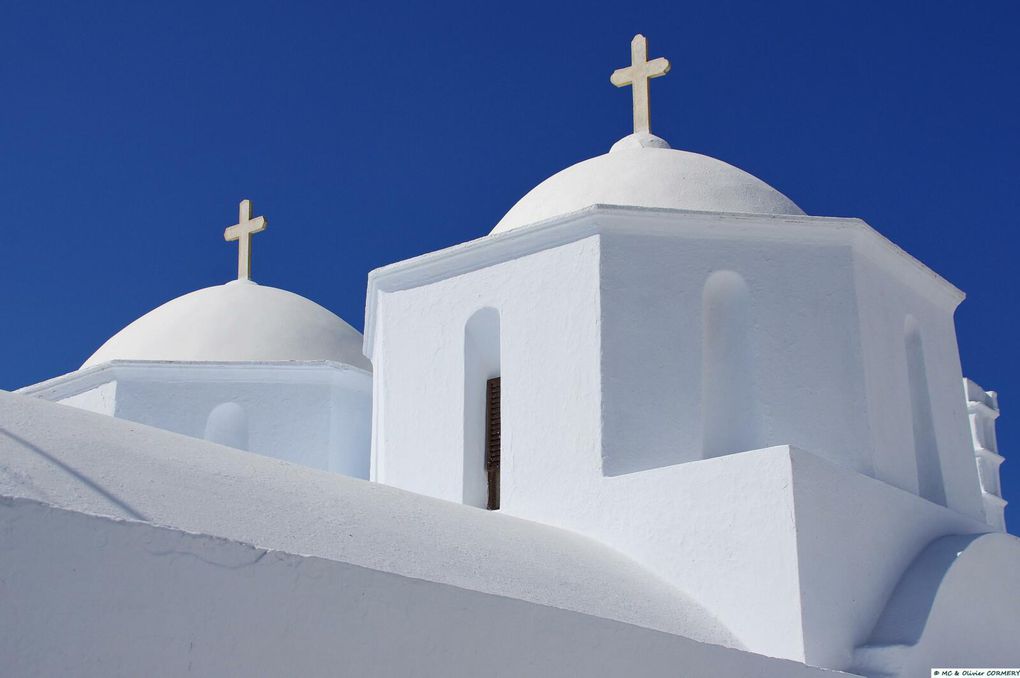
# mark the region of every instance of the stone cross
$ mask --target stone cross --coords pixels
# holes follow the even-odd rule
[[[611,83],[620,88],[631,84],[633,92],[633,116],[635,133],[650,133],[649,96],[649,90],[648,81],[653,78],[662,76],[669,72],[671,66],[669,61],[662,57],[647,61],[647,41],[643,35],[639,34],[633,38],[631,45],[631,57],[632,61],[631,66],[615,70],[611,76]]]
[[[225,229],[224,237],[227,242],[239,240],[238,259],[238,280],[250,280],[251,258],[251,236],[266,229],[267,225],[266,219],[261,216],[251,219],[252,208],[250,200],[244,199],[239,206],[239,223]]]

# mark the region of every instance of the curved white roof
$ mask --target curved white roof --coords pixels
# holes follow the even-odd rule
[[[503,218],[491,233],[496,234],[599,204],[678,209],[713,212],[804,215],[803,211],[786,196],[751,174],[719,160],[695,153],[671,149],[664,140],[649,134],[633,134],[616,143],[608,153],[576,164],[552,176],[527,193]]]
[[[593,540],[571,532],[490,511],[439,500],[383,485],[319,471],[169,432],[20,395],[0,393],[0,497],[27,498],[75,511],[138,521],[244,542],[259,547],[344,562],[372,569],[616,620],[721,645],[740,648],[742,644],[705,608],[620,553]]]
[[[203,361],[229,362],[330,360],[370,370],[372,366],[362,352],[362,335],[342,319],[316,303],[291,292],[238,279],[224,285],[205,288],[173,299],[136,320],[108,340],[83,364],[83,368],[114,360]]]

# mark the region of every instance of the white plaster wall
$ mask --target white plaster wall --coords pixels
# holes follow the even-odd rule
[[[601,474],[599,368],[598,238],[586,239],[436,282],[430,285],[381,295],[374,359],[377,417],[386,423],[375,431],[376,480],[395,486],[460,503],[464,497],[464,457],[482,452],[464,449],[465,324],[482,307],[499,313],[502,426],[502,508],[549,506],[549,515],[554,515],[562,494],[581,496]]]
[[[360,370],[324,364],[301,367],[260,363],[157,363],[136,362],[113,364],[109,381],[74,394],[76,374],[66,376],[63,383],[40,391],[39,397],[194,437],[203,438],[318,469],[329,470],[361,478],[368,478],[371,434],[371,375]],[[224,407],[233,408],[225,430]],[[215,420],[210,426],[210,417],[216,411]]]
[[[380,295],[375,354],[378,416],[387,424],[376,429],[377,480],[459,502],[464,495],[462,481],[451,472],[463,458],[463,414],[464,328],[470,315],[487,306],[500,313],[502,340],[504,467],[504,495],[511,503],[515,492],[527,493],[528,501],[553,506],[560,500],[546,495],[577,491],[598,478],[699,459],[703,456],[702,292],[711,273],[725,269],[742,275],[750,289],[752,379],[761,422],[755,448],[788,443],[808,447],[848,467],[869,472],[868,431],[850,249],[842,247],[725,239],[602,235],[532,254],[422,286]],[[427,470],[415,458],[429,460]],[[558,478],[566,481],[550,493]]]
[[[697,599],[722,620],[748,649],[772,656],[802,659],[805,653],[798,574],[797,539],[788,448],[782,447],[748,452],[606,478],[593,496],[577,497],[559,518],[559,523],[593,537],[636,559],[668,582]]]
[[[965,400],[958,388],[962,375],[953,317],[954,305],[930,297],[905,280],[876,265],[870,257],[858,255],[855,259],[855,278],[860,308],[864,365],[867,382],[867,408],[872,437],[869,447],[874,450],[875,476],[889,483],[916,493],[918,489],[910,390],[904,341],[904,325],[908,315],[914,318],[923,341],[926,374],[947,506],[976,519],[982,515],[980,490],[974,463]]]
[[[902,574],[930,541],[946,535],[987,532],[987,525],[882,482],[845,471],[806,451],[792,450],[792,484],[796,514],[798,561],[806,654],[806,662],[844,670],[852,666],[853,650],[866,642]]]
[[[372,412],[371,383],[345,385],[334,384],[331,388],[330,421],[330,451],[324,469],[357,478],[368,479],[370,472],[370,459]]]
[[[509,516],[277,460],[169,432],[0,391],[0,495],[28,499],[71,510],[146,522],[194,533],[216,535],[272,549],[350,563],[367,568],[618,621],[710,643],[733,646],[740,643],[711,613],[620,552],[576,533]]]
[[[712,611],[750,651],[843,669],[849,668],[855,648],[866,640],[903,571],[927,542],[941,535],[985,531],[988,526],[807,452],[781,446],[609,477],[551,493],[542,501],[531,501],[536,488],[521,488],[516,467],[511,477],[518,501],[501,512],[579,532],[626,554]]]
[[[371,294],[369,338],[377,368],[390,372],[377,380],[380,393],[375,415],[381,422],[395,416],[402,421],[376,426],[378,479],[399,484],[383,450],[391,438],[426,446],[425,458],[463,459],[463,446],[449,447],[463,418],[444,404],[461,398],[463,327],[470,314],[487,305],[501,314],[515,306],[519,321],[504,324],[520,367],[504,381],[505,418],[534,401],[536,412],[521,411],[518,421],[549,421],[548,431],[568,426],[582,439],[602,435],[599,464],[608,476],[694,460],[721,452],[706,449],[706,422],[732,420],[733,438],[722,446],[729,452],[785,444],[802,447],[844,466],[918,492],[911,400],[907,383],[903,325],[908,312],[917,317],[923,335],[928,392],[948,506],[976,517],[982,509],[973,466],[959,451],[967,433],[963,402],[950,383],[960,375],[952,310],[959,298],[951,288],[858,222],[803,224],[752,223],[700,223],[706,217],[673,212],[616,214],[616,209],[601,208],[575,219],[597,232],[573,243],[557,244],[553,223],[451,249],[448,256],[464,258],[471,252],[487,264],[461,272],[432,254],[410,263],[402,275],[419,265],[421,283]],[[739,277],[747,298],[746,374],[740,388],[706,376],[706,359],[717,346],[706,346],[705,282],[722,273]],[[462,484],[438,466],[424,475],[409,469],[416,488],[452,499],[464,496]],[[591,419],[564,416],[549,387],[559,384],[578,401],[577,413],[598,398],[602,408],[597,434],[586,429]],[[585,276],[577,276],[579,242],[598,243],[597,288],[584,290]],[[573,485],[587,470],[592,458],[573,452],[567,473]],[[597,314],[565,338],[563,320],[584,316],[580,303]],[[524,431],[505,424],[506,448]],[[504,257],[481,253],[506,242]],[[592,322],[600,326],[597,339],[586,333]],[[513,454],[525,455],[530,446],[519,444]],[[599,367],[582,372],[596,355]],[[527,242],[550,243],[529,251]],[[599,225],[603,210],[612,227]],[[554,352],[572,342],[565,356]],[[521,464],[516,474],[531,472]]]
[[[116,410],[117,384],[115,380],[111,380],[95,387],[60,400],[61,403],[67,405],[88,411],[113,416]]]
[[[803,450],[781,446],[606,478],[593,494],[562,506],[558,515],[523,514],[535,520],[555,520],[558,525],[581,532],[626,553],[712,611],[752,651],[838,669],[850,668],[855,647],[865,642],[905,569],[930,540],[946,535],[985,532],[989,526]]]
[[[248,381],[216,380],[199,383],[189,380],[174,380],[160,378],[156,380],[125,379],[120,384],[116,417],[196,437],[203,438],[209,413],[220,404],[226,402],[236,403],[245,409],[250,428],[248,450],[319,468],[328,468],[329,445],[330,387],[324,383],[313,384]]]
[[[20,548],[0,550],[0,589],[4,603],[0,619],[0,654],[4,659],[4,675],[13,678],[44,675],[107,676],[437,676],[643,676],[784,676],[803,677],[831,675],[826,671],[725,648],[609,620],[312,557],[303,557],[197,534],[69,512],[30,501],[6,499],[0,503],[0,535]]]
[[[602,354],[604,413],[604,471],[613,475],[703,458],[705,407],[719,408],[721,404],[701,402],[715,384],[703,384],[704,332],[703,290],[712,273],[729,272],[742,278],[747,287],[749,320],[747,327],[751,395],[735,393],[724,414],[736,428],[749,430],[742,438],[747,445],[730,453],[788,443],[814,450],[840,464],[867,473],[870,467],[857,310],[852,277],[852,253],[848,247],[772,238],[758,239],[744,231],[733,237],[685,237],[681,231],[667,237],[629,234],[602,235]]]

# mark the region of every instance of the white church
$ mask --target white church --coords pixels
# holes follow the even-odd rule
[[[963,377],[952,316],[964,293],[859,219],[811,216],[763,181],[718,159],[674,149],[649,131],[649,79],[668,73],[668,60],[647,58],[645,38],[636,36],[629,65],[610,79],[634,92],[634,133],[542,182],[475,240],[373,270],[368,278],[364,336],[329,310],[292,293],[251,280],[252,236],[268,226],[246,200],[224,238],[238,243],[238,279],[166,302],[113,335],[78,370],[0,397],[0,676],[24,676],[656,676],[929,676],[931,667],[1020,667],[1020,540],[1005,532],[995,431],[997,396]]]

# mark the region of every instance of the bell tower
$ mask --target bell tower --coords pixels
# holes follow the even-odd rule
[[[855,643],[867,636],[889,593],[874,584],[892,585],[919,548],[938,535],[987,531],[966,413],[953,317],[962,293],[860,220],[809,216],[770,185],[723,161],[672,148],[644,127],[616,143],[608,153],[573,165],[542,182],[515,205],[486,237],[372,271],[369,277],[364,350],[374,364],[373,479],[458,503],[491,508],[493,470],[498,468],[498,511],[580,533],[616,548],[679,589],[697,594],[751,650],[826,666],[849,667]],[[636,60],[614,83],[662,75],[669,66]],[[493,456],[491,380],[499,378],[498,467]],[[648,98],[635,89],[635,124]]]

